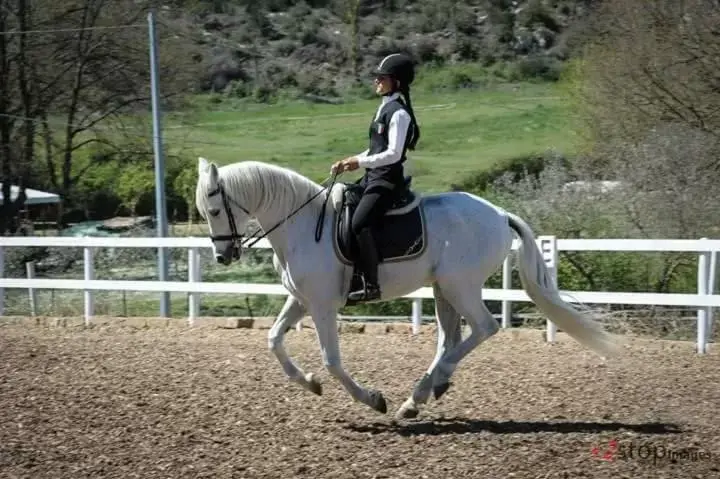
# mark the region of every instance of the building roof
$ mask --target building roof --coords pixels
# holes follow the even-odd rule
[[[60,196],[56,194],[29,188],[25,189],[27,197],[25,204],[30,205],[60,203]],[[17,197],[19,193],[19,187],[15,185],[11,185],[11,200],[14,201]],[[0,202],[4,201],[2,190],[2,184],[0,181]]]
[[[606,181],[594,181],[590,182],[586,181],[574,181],[566,183],[562,186],[562,190],[567,192],[571,191],[576,192],[584,191],[586,192],[591,191],[595,188],[599,189],[601,193],[606,193],[616,189],[622,186],[622,182],[618,181]]]

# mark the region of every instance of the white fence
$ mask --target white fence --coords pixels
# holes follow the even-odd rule
[[[287,295],[287,290],[280,284],[201,282],[199,252],[200,248],[212,248],[209,238],[187,237],[168,238],[48,237],[0,237],[0,316],[3,316],[4,288],[84,290],[84,318],[88,325],[93,315],[93,291],[189,292],[188,321],[191,325],[199,313],[200,294],[213,293]],[[617,239],[558,239],[553,236],[540,236],[537,244],[555,278],[559,251],[674,252],[698,252],[698,283],[697,294],[561,291],[564,299],[572,303],[683,306],[697,307],[697,353],[704,354],[707,350],[707,344],[712,325],[713,308],[720,306],[720,295],[713,295],[717,253],[720,249],[720,240],[639,240]],[[98,248],[188,248],[188,282],[168,281],[94,280],[93,252]],[[71,247],[84,249],[84,278],[72,280],[64,279],[4,278],[4,250],[9,247]],[[524,291],[511,289],[511,257],[507,258],[502,269],[502,289],[483,289],[483,299],[502,301],[502,328],[510,327],[511,301],[531,301]],[[412,321],[416,332],[420,324],[422,299],[433,298],[431,287],[422,287],[404,297],[413,299]],[[555,339],[556,326],[548,320],[546,339],[551,342]],[[270,248],[267,240],[261,240],[254,248]],[[512,249],[517,249],[519,243],[515,240]]]

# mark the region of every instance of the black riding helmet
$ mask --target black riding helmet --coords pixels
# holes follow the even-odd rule
[[[414,63],[410,57],[401,53],[395,53],[385,57],[373,71],[373,75],[388,75],[393,77],[398,80],[401,84],[407,87],[413,82],[415,75]]]
[[[413,130],[410,141],[407,149],[414,150],[420,137],[420,130],[412,107],[412,103],[410,93],[410,86],[414,80],[415,76],[415,66],[413,61],[408,55],[401,53],[395,53],[386,56],[372,72],[374,76],[385,75],[393,77],[399,82],[399,89],[405,98],[408,111],[413,121]]]

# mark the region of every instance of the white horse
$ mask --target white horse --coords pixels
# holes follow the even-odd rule
[[[432,392],[438,398],[448,389],[450,377],[463,358],[498,331],[498,324],[484,304],[481,291],[486,281],[501,265],[511,250],[513,231],[521,240],[519,251],[519,272],[524,289],[539,309],[563,331],[603,357],[608,357],[618,349],[612,337],[597,323],[561,299],[539,253],[532,230],[522,219],[474,195],[463,192],[451,192],[419,197],[403,211],[389,211],[387,219],[391,229],[393,222],[402,222],[404,230],[419,230],[418,218],[423,220],[424,236],[419,238],[422,247],[381,262],[378,271],[383,300],[401,297],[427,284],[433,284],[438,330],[437,350],[432,363],[395,415],[404,418],[415,417]],[[336,325],[338,310],[345,305],[354,270],[336,239],[336,225],[345,184],[336,184],[330,191],[292,170],[264,163],[247,161],[221,167],[200,157],[196,197],[196,207],[208,224],[217,261],[225,265],[240,257],[243,249],[237,242],[252,216],[265,232],[274,252],[273,263],[290,295],[268,334],[269,346],[289,378],[315,394],[321,395],[322,389],[315,376],[302,370],[289,357],[283,345],[284,334],[309,312],[313,322],[327,371],[339,381],[353,398],[382,413],[388,412],[382,393],[362,386],[343,368]],[[461,335],[461,317],[468,322],[471,332],[464,341]],[[388,235],[378,243],[378,248],[388,251]],[[319,225],[326,231],[319,239],[315,237]],[[400,237],[401,247],[411,241]],[[326,199],[331,203],[323,215]]]

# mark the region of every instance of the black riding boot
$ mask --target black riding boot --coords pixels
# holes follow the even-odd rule
[[[364,289],[351,292],[347,298],[354,301],[367,301],[380,299],[381,293],[378,281],[378,276],[377,271],[379,262],[379,258],[374,239],[371,229],[369,227],[362,230],[357,236],[360,260],[359,264],[364,276]]]

